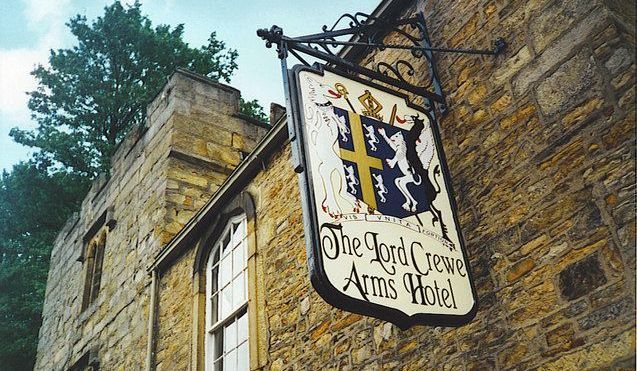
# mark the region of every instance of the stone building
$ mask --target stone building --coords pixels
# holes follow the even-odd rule
[[[148,125],[131,133],[116,152],[110,177],[97,180],[76,214],[60,232],[51,256],[36,369],[172,370],[197,369],[225,360],[254,369],[635,369],[635,13],[630,4],[611,1],[416,1],[384,0],[374,12],[377,17],[395,17],[424,12],[434,45],[486,47],[496,35],[508,40],[506,55],[497,58],[438,54],[438,66],[450,113],[438,120],[478,294],[479,310],[473,322],[458,328],[416,326],[404,331],[389,323],[336,309],[325,303],[309,285],[297,175],[293,171],[285,116],[281,108],[273,105],[269,127],[238,114],[239,91],[183,70],[177,71],[148,108]],[[364,55],[352,49],[341,54],[362,65],[409,56],[391,49]],[[414,67],[425,68],[421,61],[413,60]]]

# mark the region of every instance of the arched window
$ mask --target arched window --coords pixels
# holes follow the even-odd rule
[[[206,315],[205,356],[206,370],[249,370],[248,328],[247,265],[247,230],[246,215],[242,215],[231,218],[228,222],[220,237],[212,248],[206,267]]]
[[[89,241],[84,260],[86,265],[85,278],[83,293],[82,310],[85,310],[89,305],[95,301],[98,295],[101,283],[102,269],[106,239],[106,232],[104,231],[95,236],[92,240]]]

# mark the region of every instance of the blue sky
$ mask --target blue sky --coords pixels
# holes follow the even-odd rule
[[[271,102],[283,103],[283,96],[279,63],[273,49],[266,49],[264,43],[256,35],[256,29],[269,27],[274,24],[281,26],[286,35],[294,36],[319,32],[323,24],[331,25],[341,14],[359,11],[370,13],[380,0],[361,0],[357,1],[335,0],[310,1],[220,0],[142,0],[142,11],[156,24],[185,25],[185,39],[193,48],[205,44],[211,31],[216,31],[219,39],[225,41],[227,46],[239,50],[238,69],[229,83],[239,89],[245,99],[257,99],[267,110]],[[8,134],[11,127],[34,128],[27,106],[26,92],[34,89],[36,85],[29,73],[37,64],[46,64],[49,49],[72,47],[74,41],[65,24],[74,14],[81,14],[92,20],[103,13],[103,7],[112,3],[112,0],[1,0],[0,5],[0,169],[10,169],[12,165],[29,157],[30,149],[13,142]]]

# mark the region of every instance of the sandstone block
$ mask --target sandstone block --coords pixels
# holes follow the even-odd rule
[[[602,107],[603,103],[602,98],[594,97],[587,101],[583,104],[575,108],[567,114],[562,118],[562,122],[566,128],[567,127],[574,126],[580,123],[589,119],[592,113]]]
[[[610,74],[614,76],[623,70],[627,67],[634,63],[634,55],[625,48],[620,48],[615,50],[611,56],[604,65]]]
[[[540,82],[536,90],[536,97],[542,111],[547,115],[552,115],[568,107],[579,100],[584,93],[591,89],[599,89],[598,84],[599,75],[594,62],[589,56],[584,53],[580,53],[572,58],[561,66],[550,76]]]
[[[534,115],[536,111],[535,107],[531,104],[527,104],[518,109],[510,115],[504,118],[500,122],[500,127],[505,130],[506,130],[516,125],[523,125]]]
[[[603,367],[611,364],[616,360],[626,357],[634,356],[635,342],[635,330],[633,329],[583,348],[575,352],[567,354],[555,360],[550,361],[540,366],[539,370],[553,370],[576,369],[581,369],[585,368],[592,369]]]
[[[575,332],[571,323],[567,323],[549,331],[546,335],[546,340],[549,347],[558,347],[561,349],[568,349],[568,345],[572,342]]]
[[[573,300],[590,293],[596,288],[603,285],[607,282],[606,276],[600,262],[597,254],[592,254],[588,257],[570,265],[560,272],[559,277],[560,293],[569,300]]]
[[[635,78],[635,64],[631,64],[630,68],[626,68],[623,72],[611,80],[611,84],[614,90],[619,90],[626,87],[630,84],[634,84]]]
[[[516,280],[533,269],[535,266],[535,262],[531,259],[527,258],[518,262],[513,265],[509,271],[506,276],[508,282],[512,282]]]
[[[207,157],[220,164],[234,166],[238,165],[241,160],[241,154],[236,150],[232,150],[227,147],[221,146],[215,143],[209,142],[206,145]]]
[[[490,105],[492,112],[497,113],[504,111],[505,109],[509,107],[512,102],[512,97],[509,93],[505,93]]]
[[[523,67],[532,60],[531,52],[529,47],[525,45],[514,55],[508,59],[503,64],[500,68],[498,68],[494,74],[494,80],[498,85],[508,81],[510,77],[516,74]]]
[[[484,98],[489,90],[485,84],[481,84],[477,86],[469,93],[468,94],[466,99],[471,106],[475,106],[479,104]]]
[[[528,347],[524,344],[516,344],[498,354],[498,362],[501,367],[506,368],[510,368],[521,361],[527,353]]]
[[[530,35],[537,52],[541,52],[564,31],[568,29],[576,21],[589,13],[596,4],[594,1],[576,0],[575,1],[559,2],[555,2],[550,5],[537,14],[530,23]]]
[[[613,320],[626,316],[631,318],[634,317],[634,307],[629,298],[625,298],[605,307],[600,308],[592,312],[586,316],[578,320],[578,325],[583,331],[598,326],[606,321]]]
[[[591,308],[599,308],[605,306],[614,302],[621,298],[625,291],[625,287],[626,283],[622,281],[618,282],[610,285],[602,289],[601,289],[590,295]]]
[[[540,77],[549,71],[581,45],[592,34],[605,24],[608,16],[604,9],[590,13],[573,27],[556,40],[553,44],[549,45],[539,57],[519,72],[512,82],[514,92],[516,96],[523,96],[528,92],[528,88],[540,80]]]

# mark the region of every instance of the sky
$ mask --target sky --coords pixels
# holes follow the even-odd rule
[[[319,2],[303,0],[289,1],[261,0],[142,0],[142,12],[148,16],[154,24],[185,25],[184,39],[192,48],[205,45],[211,32],[216,30],[218,39],[224,41],[228,47],[239,51],[238,67],[229,84],[241,90],[244,99],[258,99],[267,112],[271,102],[284,103],[279,61],[273,48],[267,49],[263,41],[255,35],[258,28],[268,28],[274,24],[281,26],[287,36],[297,36],[320,32],[323,24],[332,25],[341,14],[360,11],[369,14],[378,4],[380,0],[323,0]],[[50,49],[69,48],[76,43],[65,24],[73,15],[80,14],[92,20],[101,15],[105,6],[112,4],[114,0],[0,0],[0,169],[10,170],[13,164],[29,158],[32,149],[16,144],[9,136],[9,130],[14,127],[33,129],[37,125],[32,121],[27,105],[28,97],[25,92],[35,90],[36,82],[29,73],[39,64],[46,65]],[[135,0],[121,0],[130,3]]]

